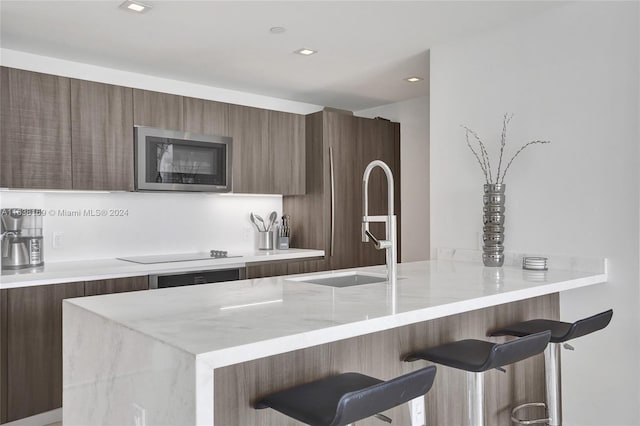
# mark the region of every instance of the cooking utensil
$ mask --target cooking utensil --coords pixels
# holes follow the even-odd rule
[[[261,229],[257,221],[256,214],[255,216],[252,212],[250,215],[250,218],[252,222],[255,226],[259,233],[263,231],[263,229]]]
[[[276,211],[272,211],[269,217],[269,225],[266,230],[269,231],[273,226],[277,218],[277,213]]]
[[[282,216],[282,227],[280,231],[282,237],[290,237],[290,217],[289,215],[286,215]]]
[[[261,231],[266,232],[267,230],[266,225],[264,220],[260,215],[256,214],[254,214],[254,217],[260,222],[261,222],[263,230]],[[260,232],[260,229],[259,230]]]

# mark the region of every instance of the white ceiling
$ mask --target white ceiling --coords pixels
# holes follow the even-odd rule
[[[350,110],[360,110],[428,94],[429,64],[428,50],[433,46],[469,36],[491,28],[531,17],[561,3],[548,1],[293,1],[144,1],[154,8],[145,14],[135,14],[119,8],[120,1],[14,1],[0,0],[0,47],[200,84]],[[305,57],[291,53],[304,46],[318,51],[316,55]],[[411,84],[401,80],[412,75],[422,76],[426,81]],[[275,35],[268,31],[273,26],[285,26],[286,32]]]

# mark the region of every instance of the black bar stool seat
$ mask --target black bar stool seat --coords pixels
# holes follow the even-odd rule
[[[550,341],[551,333],[547,330],[545,331],[500,344],[493,343],[481,340],[469,339],[461,340],[418,351],[407,356],[403,359],[409,362],[421,359],[462,370],[467,371],[467,420],[469,426],[483,426],[485,422],[484,395],[484,371],[508,365],[541,353]]]
[[[491,336],[512,336],[521,337],[547,330],[551,332],[550,343],[563,343],[569,340],[583,336],[605,328],[612,319],[613,311],[611,308],[610,310],[570,323],[560,321],[544,319],[536,319],[513,324],[492,332]]]
[[[255,409],[271,408],[306,424],[316,426],[332,426],[345,425],[372,416],[426,394],[433,385],[436,372],[436,366],[431,366],[385,381],[358,373],[344,373],[307,383],[271,394],[255,403]]]
[[[550,426],[562,426],[561,369],[561,360],[560,349],[563,344],[569,349],[573,349],[567,341],[598,331],[608,326],[612,318],[613,310],[611,309],[571,323],[545,319],[535,319],[512,324],[489,333],[493,336],[510,336],[521,337],[547,330],[551,333],[550,343],[545,350],[545,369],[546,403],[536,402],[522,404],[513,408],[511,417],[513,422],[519,424],[546,424]],[[545,407],[548,417],[536,419],[523,419],[517,414],[522,410],[530,407]]]
[[[449,343],[419,351],[405,357],[405,361],[414,361],[418,359],[422,359],[455,368],[471,372],[482,372],[520,361],[542,352],[550,340],[550,332],[545,330],[532,336],[500,344],[480,340],[468,339]]]

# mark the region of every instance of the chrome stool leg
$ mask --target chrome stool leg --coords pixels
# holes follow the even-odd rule
[[[484,426],[484,372],[467,372],[467,392],[468,414],[468,425],[473,426]]]
[[[561,388],[561,357],[560,352],[561,348],[561,344],[557,343],[550,343],[544,352],[545,364],[546,398],[549,418],[548,423],[551,426],[562,426]]]

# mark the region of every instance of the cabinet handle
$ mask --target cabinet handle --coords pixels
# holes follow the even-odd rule
[[[330,256],[334,256],[334,245],[335,237],[334,239],[335,227],[335,183],[334,172],[333,151],[331,146],[329,146],[330,178],[331,209],[331,213],[330,228],[331,226],[330,234]]]

